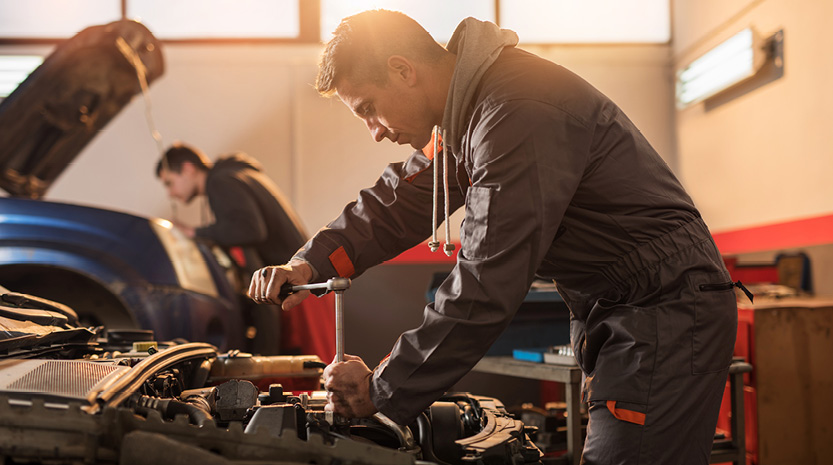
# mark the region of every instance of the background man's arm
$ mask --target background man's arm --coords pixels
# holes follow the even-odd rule
[[[195,236],[209,239],[223,246],[242,246],[255,244],[266,240],[268,232],[264,218],[252,194],[244,183],[232,177],[224,177],[211,180],[212,184],[209,194],[209,200],[215,219],[214,223],[195,229]]]

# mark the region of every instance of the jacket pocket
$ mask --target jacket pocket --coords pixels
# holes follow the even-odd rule
[[[472,186],[467,189],[465,218],[461,232],[461,240],[462,252],[467,259],[484,259],[489,256],[490,248],[488,243],[489,237],[489,220],[490,206],[494,189],[484,187]]]
[[[692,334],[692,374],[701,374],[721,371],[728,368],[732,358],[737,329],[737,310],[736,297],[733,284],[724,273],[692,273],[689,278],[694,298],[694,320]]]

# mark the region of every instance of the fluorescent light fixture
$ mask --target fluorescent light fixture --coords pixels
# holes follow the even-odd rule
[[[43,57],[39,56],[17,55],[0,55],[0,98],[4,98],[11,94],[18,86],[22,82],[27,78],[29,74],[43,62]]]
[[[678,107],[682,108],[710,97],[730,87],[754,76],[766,61],[767,54],[764,48],[764,42],[752,27],[743,30],[709,51],[678,72],[676,93]]]

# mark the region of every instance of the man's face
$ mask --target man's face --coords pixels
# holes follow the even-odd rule
[[[429,143],[434,124],[425,98],[421,98],[418,90],[408,86],[396,79],[390,79],[383,88],[373,83],[359,84],[349,82],[345,79],[337,87],[337,94],[342,102],[359,118],[363,120],[375,141],[379,142],[386,139],[401,145],[408,144],[417,149],[421,149]]]
[[[181,172],[178,173],[164,169],[160,170],[160,178],[163,183],[170,198],[175,199],[187,204],[191,202],[197,195],[197,191],[196,176],[193,174],[195,169],[192,164],[186,162],[183,164]]]

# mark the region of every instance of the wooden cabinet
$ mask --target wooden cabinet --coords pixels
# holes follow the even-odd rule
[[[833,465],[833,299],[786,299],[740,305],[738,336],[736,355],[743,355],[754,367],[747,381],[747,431],[751,432],[757,426],[757,437],[747,441],[751,456],[758,465]],[[748,419],[757,420],[757,425],[751,424]],[[754,451],[754,439],[758,440]]]

